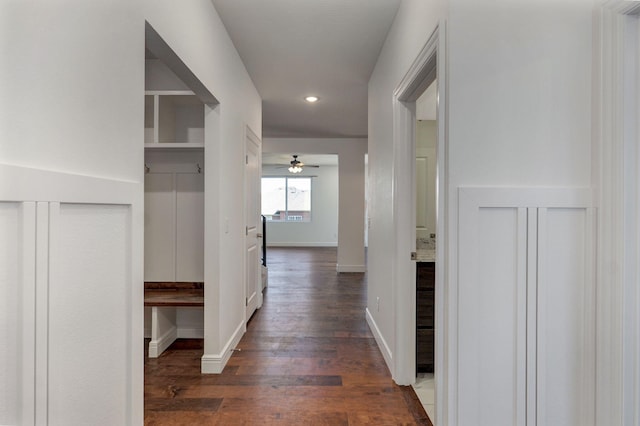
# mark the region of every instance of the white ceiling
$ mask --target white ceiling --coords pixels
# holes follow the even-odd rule
[[[211,0],[219,14],[254,83],[263,100],[263,137],[359,137],[367,135],[367,89],[368,81],[401,0]],[[321,100],[314,104],[305,103],[304,96],[317,95]]]

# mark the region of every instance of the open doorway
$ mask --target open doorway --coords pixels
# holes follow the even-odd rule
[[[434,227],[438,242],[433,249],[433,314],[433,402],[430,417],[435,424],[446,424],[446,389],[445,372],[447,351],[444,345],[446,333],[447,299],[445,289],[447,278],[447,231],[446,210],[448,194],[447,183],[446,104],[446,72],[444,26],[442,22],[435,30],[394,92],[394,166],[399,169],[410,167],[409,172],[395,174],[394,188],[398,198],[394,206],[394,226],[396,235],[395,282],[394,294],[397,314],[396,329],[397,340],[394,379],[399,384],[416,384],[416,337],[417,333],[416,302],[417,247],[416,228],[417,194],[416,163],[416,103],[432,84],[436,102],[435,123],[436,136],[435,147],[435,210]],[[432,237],[425,222],[428,240]],[[413,252],[410,258],[407,252]]]
[[[416,383],[412,386],[430,418],[435,418],[435,382],[434,371],[435,349],[435,260],[437,219],[436,210],[437,193],[436,188],[437,152],[437,80],[435,80],[416,101],[415,162],[415,208],[416,270]]]
[[[338,191],[339,187],[338,154],[310,154],[286,152],[288,153],[264,153],[262,159],[262,214],[266,219],[266,239],[267,247],[336,247],[338,243]],[[289,171],[292,161],[297,161],[303,164],[300,171]],[[292,158],[296,154],[296,160]]]
[[[208,235],[204,232],[206,223],[210,226],[214,219],[205,212],[206,192],[212,192],[216,189],[210,184],[216,173],[207,174],[205,160],[211,153],[205,151],[206,139],[211,139],[212,130],[210,114],[219,102],[188,68],[148,22],[145,26],[145,34],[144,189],[144,226],[145,338],[149,339],[148,356],[152,358],[158,357],[178,338],[204,338],[204,288],[207,284],[205,258]]]

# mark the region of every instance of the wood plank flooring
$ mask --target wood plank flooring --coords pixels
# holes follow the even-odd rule
[[[178,341],[157,359],[145,358],[145,425],[432,425],[411,388],[395,385],[365,321],[366,291],[366,276],[362,274],[336,274],[336,248],[270,248],[268,252],[269,286],[265,293],[264,305],[249,322],[247,332],[221,375],[201,375],[199,371],[203,344],[200,340]]]

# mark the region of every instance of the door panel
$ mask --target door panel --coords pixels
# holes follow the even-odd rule
[[[260,275],[260,242],[259,235],[261,222],[260,217],[260,143],[257,137],[247,128],[246,153],[245,186],[246,237],[245,272],[246,318],[247,322],[255,310],[262,305],[262,289]]]
[[[525,397],[524,384],[526,321],[526,266],[518,257],[524,254],[526,246],[526,210],[516,208],[479,208],[475,217],[473,235],[467,235],[470,239],[463,240],[464,250],[460,257],[461,262],[469,266],[461,277],[459,298],[460,317],[459,332],[464,338],[460,340],[459,355],[460,362],[459,381],[459,405],[464,408],[460,413],[460,424],[525,425]]]
[[[595,400],[593,377],[595,366],[593,355],[595,351],[593,329],[594,308],[593,288],[588,277],[590,253],[587,235],[589,219],[587,209],[540,209],[539,217],[538,314],[537,392],[538,410],[537,416],[539,424],[568,425],[593,425]]]

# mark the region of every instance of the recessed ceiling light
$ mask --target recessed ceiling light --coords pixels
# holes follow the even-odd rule
[[[318,101],[319,99],[318,97],[314,96],[308,96],[304,98],[306,99],[305,100],[310,103],[314,103]]]

